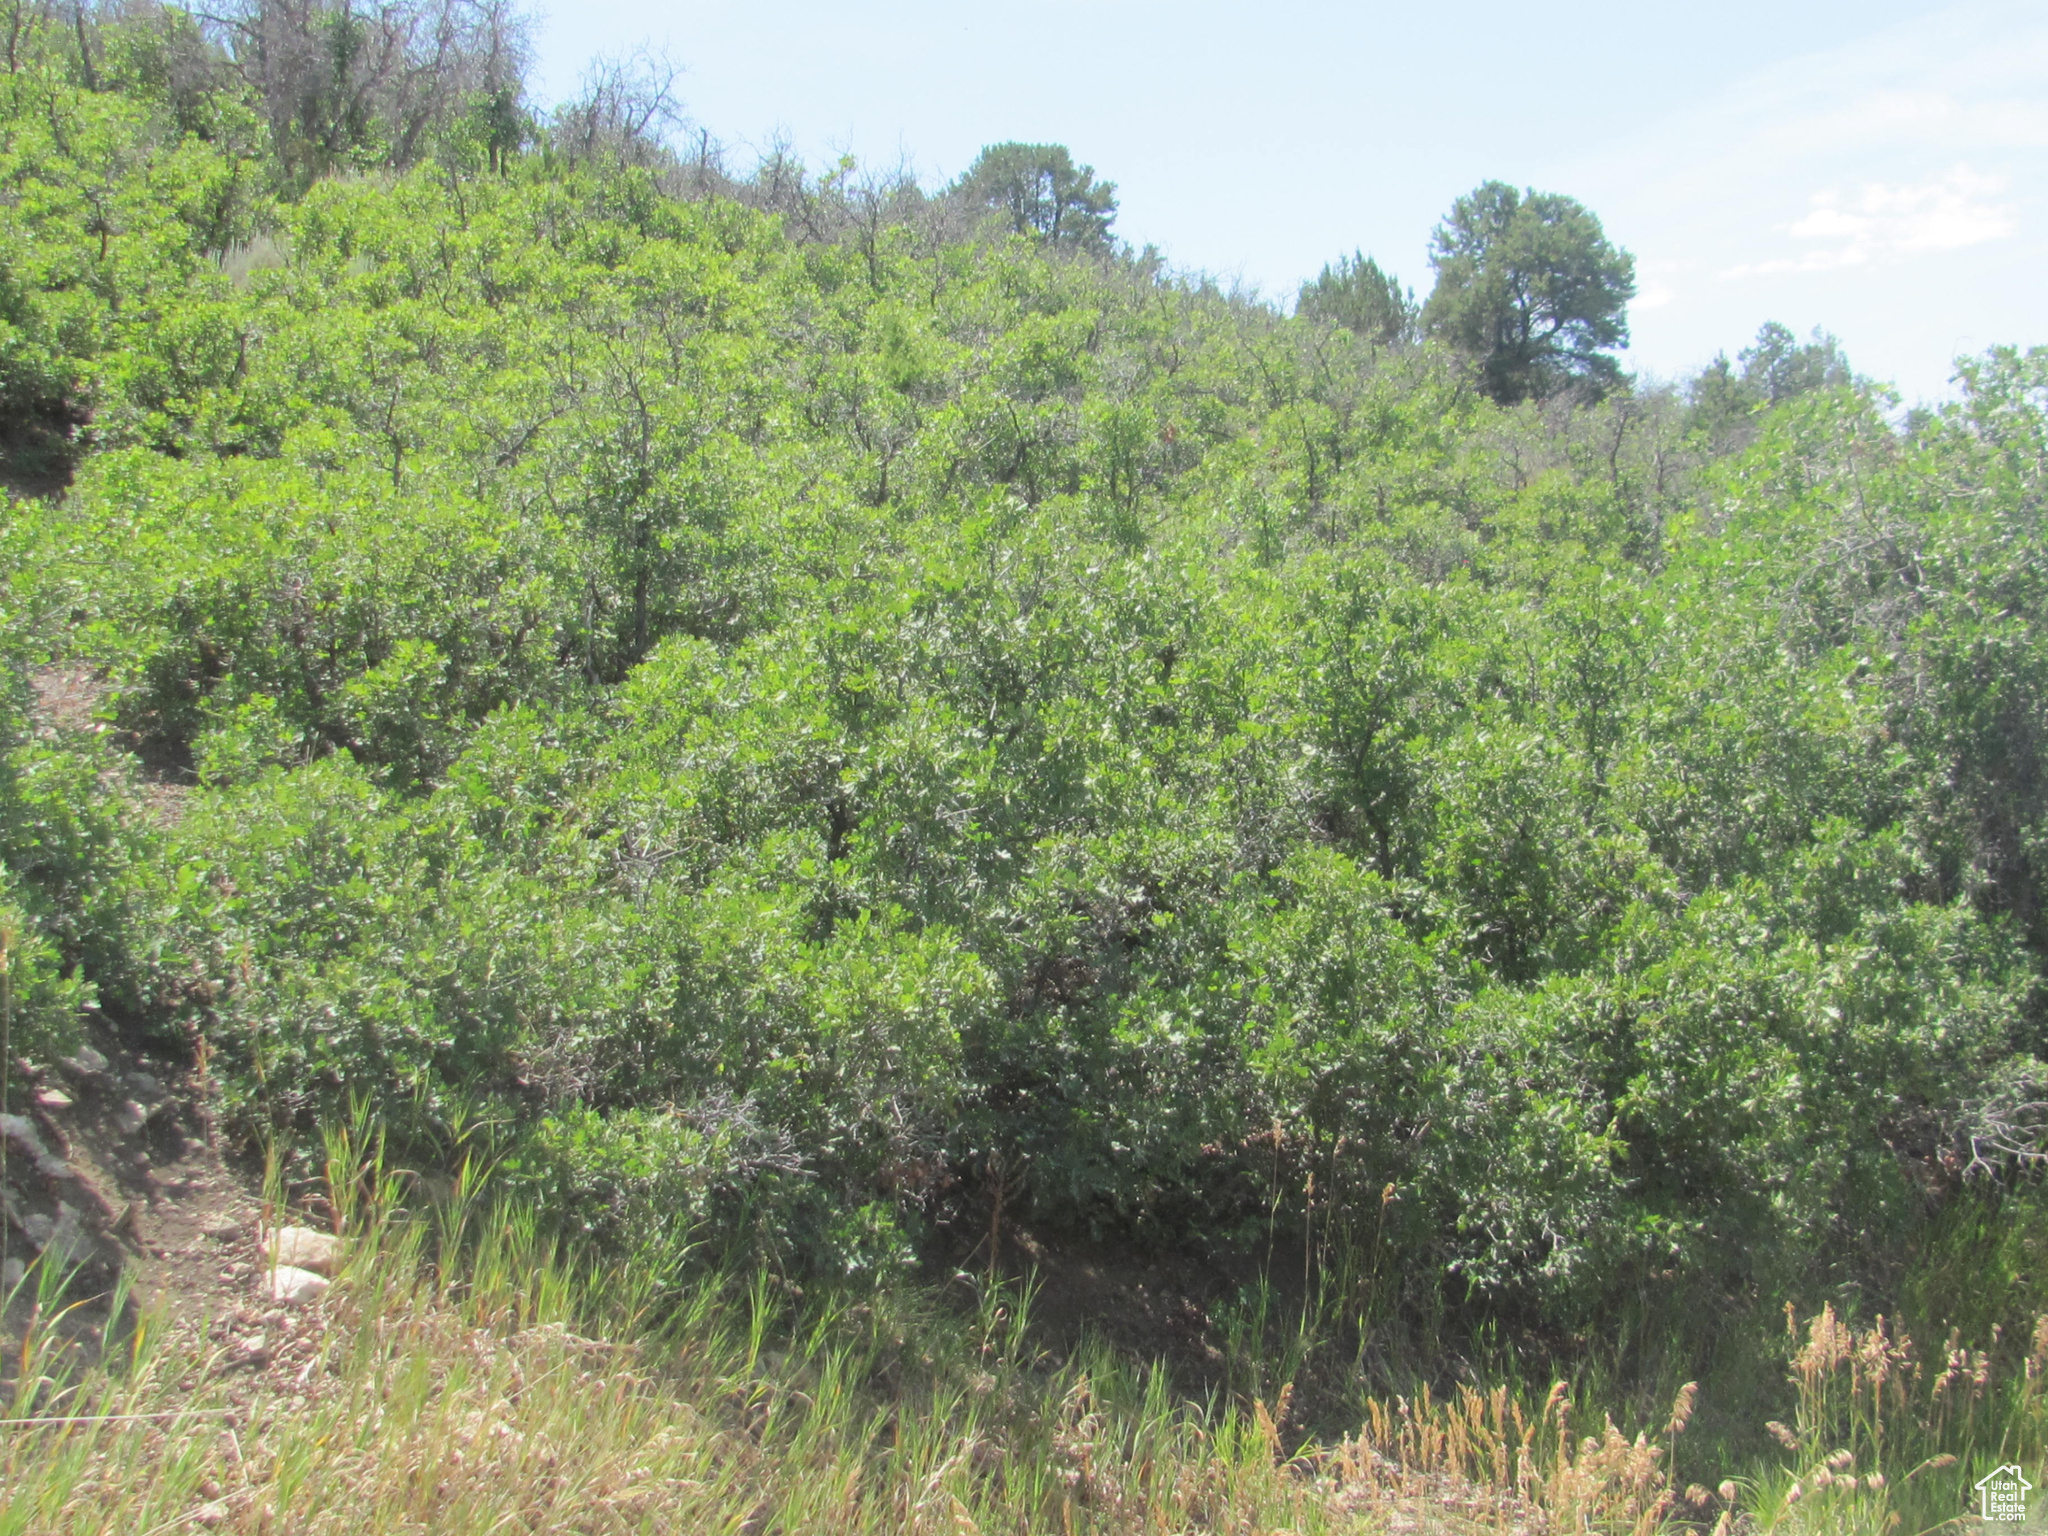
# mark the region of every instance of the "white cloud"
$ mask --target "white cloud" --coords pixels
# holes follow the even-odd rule
[[[1816,324],[1840,337],[1859,370],[1899,383],[1909,398],[1942,398],[1956,353],[1995,343],[2048,341],[2048,287],[2037,280],[2048,253],[2048,8],[2038,0],[1952,0],[1913,19],[1815,54],[1768,64],[1711,98],[1681,103],[1627,137],[1529,179],[1570,191],[1599,212],[1611,237],[1637,255],[1646,300],[1672,289],[1670,302],[1631,305],[1632,365],[1672,376],[1743,344],[1768,319],[1804,334]],[[1915,271],[1915,302],[1900,303],[1900,272]]]
[[[1821,272],[1868,265],[1925,253],[1953,251],[2011,237],[2019,228],[2013,207],[1999,199],[2010,183],[2002,176],[1981,174],[1962,164],[1942,176],[1918,183],[1864,182],[1851,193],[1837,187],[1814,194],[1807,215],[1781,228],[1795,240],[1809,244],[1798,256],[1739,264],[1723,271],[1723,277],[1740,278],[1783,272]]]
[[[1631,313],[1642,313],[1664,308],[1679,297],[1678,290],[1690,268],[1690,263],[1650,257],[1638,260],[1637,271],[1639,282],[1638,291],[1630,306]]]

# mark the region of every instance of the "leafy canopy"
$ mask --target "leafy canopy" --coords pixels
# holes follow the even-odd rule
[[[1626,305],[1635,293],[1633,257],[1609,244],[1597,218],[1574,199],[1490,181],[1457,200],[1431,239],[1431,259],[1437,281],[1421,317],[1425,328],[1475,361],[1487,394],[1502,404],[1549,396],[1576,384],[1600,393],[1619,384],[1619,368],[1609,349],[1627,345]]]
[[[1114,182],[1096,182],[1092,166],[1076,166],[1065,145],[1007,142],[986,147],[956,185],[956,195],[970,206],[992,210],[1006,218],[1014,233],[1033,235],[1049,245],[1074,250],[1107,250],[1117,207]]]

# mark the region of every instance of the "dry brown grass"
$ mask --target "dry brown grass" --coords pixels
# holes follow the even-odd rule
[[[1461,1387],[1449,1401],[1436,1401],[1426,1389],[1415,1401],[1370,1402],[1362,1429],[1331,1453],[1331,1468],[1355,1508],[1379,1506],[1443,1512],[1489,1528],[1587,1530],[1646,1536],[1669,1521],[1679,1500],[1668,1479],[1667,1447],[1641,1432],[1631,1439],[1603,1414],[1593,1433],[1559,1382],[1533,1411],[1500,1386],[1486,1392]],[[1682,1432],[1691,1413],[1696,1388],[1682,1389],[1665,1430],[1669,1437]]]
[[[1782,1466],[1753,1480],[1745,1500],[1752,1525],[1763,1531],[1913,1532],[1962,1523],[1971,1511],[1970,1482],[2004,1461],[2039,1467],[2043,1448],[2043,1387],[2048,1374],[2048,1315],[2038,1319],[2026,1354],[2003,1348],[1996,1328],[1986,1348],[1970,1347],[1953,1331],[1941,1347],[1925,1355],[1911,1335],[1882,1316],[1860,1329],[1827,1306],[1801,1326],[1790,1306],[1785,1315],[1796,1409],[1793,1423],[1772,1422],[1766,1427],[1786,1455]]]

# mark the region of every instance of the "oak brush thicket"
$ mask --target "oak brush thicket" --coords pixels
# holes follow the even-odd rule
[[[1296,1430],[1356,1431],[1368,1395],[1453,1368],[1596,1371],[1619,1406],[1702,1381],[1699,1424],[1735,1457],[1777,1454],[1760,1426],[1793,1410],[1774,1332],[1782,1306],[1962,1342],[2019,1382],[2040,1307],[2048,677],[2048,352],[2002,349],[1962,362],[1955,402],[1897,418],[1889,395],[1779,327],[1685,386],[1625,379],[1602,354],[1620,311],[1506,363],[1453,325],[1500,275],[1446,234],[1468,290],[1421,305],[1361,255],[1326,271],[1293,316],[1114,245],[1112,190],[1056,146],[1007,145],[950,189],[667,148],[661,76],[615,64],[551,121],[517,99],[518,32],[494,9],[251,12],[225,29],[141,4],[59,16],[15,3],[0,90],[0,471],[5,477],[0,903],[13,1048],[45,1062],[94,1026],[208,1063],[231,1135],[303,1160],[325,1126],[367,1108],[405,1166],[427,1167],[488,1125],[495,1188],[589,1253],[667,1253],[679,1285],[766,1268],[798,1291],[893,1286],[922,1265],[996,1267],[1035,1243],[1174,1254],[1195,1274],[1259,1279],[1212,1316],[1260,1403],[1299,1376]],[[1594,287],[1624,299],[1630,272],[1577,203],[1481,188],[1527,261],[1577,230]],[[266,93],[256,23],[307,32],[331,94]],[[105,732],[39,729],[30,684],[58,667],[95,680]],[[2035,1454],[2035,1402],[2020,1392],[1982,1436],[1940,1454]],[[461,55],[462,97],[405,82],[431,47]]]

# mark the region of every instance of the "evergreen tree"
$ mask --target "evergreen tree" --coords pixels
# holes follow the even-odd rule
[[[1765,322],[1752,346],[1738,353],[1739,370],[1723,353],[1701,371],[1689,387],[1690,424],[1722,449],[1747,442],[1760,415],[1770,407],[1818,390],[1854,384],[1856,378],[1836,338],[1816,328],[1808,342],[1801,344],[1788,328],[1777,322]]]
[[[1766,322],[1760,329],[1754,344],[1740,353],[1743,383],[1765,404],[1772,404],[1817,390],[1851,383],[1854,377],[1836,339],[1816,327],[1809,342],[1801,345],[1788,327],[1776,322]]]
[[[1414,339],[1419,312],[1411,290],[1405,290],[1393,275],[1382,270],[1375,260],[1356,252],[1324,267],[1316,279],[1302,286],[1297,311],[1304,316],[1341,326],[1369,340],[1387,345]]]
[[[1425,329],[1475,359],[1487,393],[1502,404],[1543,397],[1577,384],[1599,394],[1619,380],[1618,365],[1607,349],[1627,345],[1625,306],[1635,292],[1633,257],[1608,242],[1597,218],[1576,200],[1559,194],[1525,191],[1494,180],[1458,199],[1433,236],[1430,252],[1437,282],[1422,314]]]
[[[1033,235],[1050,245],[1079,250],[1104,250],[1110,246],[1110,230],[1117,208],[1114,183],[1096,181],[1092,166],[1076,166],[1066,146],[1007,142],[986,147],[952,190],[964,203],[1002,215],[1015,233]]]

